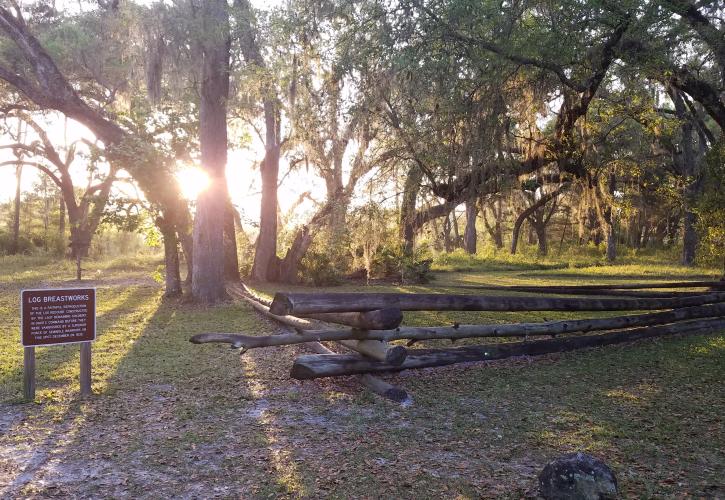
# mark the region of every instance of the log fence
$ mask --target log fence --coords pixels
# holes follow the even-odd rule
[[[306,344],[316,353],[298,356],[293,365],[290,377],[302,380],[333,376],[361,375],[361,382],[376,393],[397,401],[408,400],[407,392],[378,378],[374,374],[470,362],[495,360],[518,356],[533,356],[609,345],[657,337],[712,333],[725,330],[725,281],[691,282],[537,287],[482,285],[469,289],[532,293],[537,296],[436,294],[360,293],[277,293],[271,302],[257,296],[243,285],[230,287],[228,291],[265,316],[287,327],[288,331],[277,335],[254,336],[237,333],[204,333],[193,336],[190,341],[194,343],[227,343],[243,353],[251,349],[283,345]],[[508,324],[483,324],[424,327],[401,326],[404,311],[627,311],[632,314],[609,317]],[[408,347],[418,342],[441,339],[458,340],[477,338],[507,338],[515,340],[444,349],[409,349],[397,342],[407,342]],[[321,342],[334,342],[351,350],[354,354],[339,354],[324,346]],[[652,292],[651,289],[676,289],[681,288],[707,288],[703,291],[667,292]],[[584,297],[548,297],[562,295],[592,295]]]

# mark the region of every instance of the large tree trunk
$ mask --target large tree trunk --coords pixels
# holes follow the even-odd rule
[[[272,279],[274,271],[270,269],[277,266],[277,217],[278,207],[277,188],[279,165],[279,146],[267,147],[261,168],[262,190],[260,213],[260,229],[256,244],[254,260],[251,275],[254,280],[265,281]],[[271,125],[267,123],[268,130]],[[265,108],[269,105],[265,102]]]
[[[265,124],[265,155],[260,168],[262,185],[259,234],[257,239],[251,277],[256,280],[263,281],[271,280],[275,276],[278,263],[277,255],[278,207],[277,189],[281,142],[280,131],[280,113],[273,85],[270,81],[269,85],[263,85],[263,105]],[[260,70],[266,70],[266,65],[257,41],[257,30],[251,5],[248,0],[234,0],[237,16],[238,35],[241,50],[246,63],[255,66]]]
[[[564,190],[568,188],[568,184],[562,184],[559,188],[547,194],[541,196],[541,198],[522,212],[515,221],[512,233],[511,250],[510,254],[515,254],[517,250],[519,235],[522,224],[528,218],[537,210],[543,207],[551,200],[555,198]]]
[[[16,168],[16,185],[14,203],[12,239],[12,245],[11,243],[10,253],[14,254],[18,253],[19,249],[20,221],[21,193],[21,180],[23,167],[19,164]]]
[[[401,206],[400,221],[400,228],[401,238],[403,242],[403,250],[406,255],[411,255],[414,251],[416,228],[415,222],[416,214],[416,200],[420,189],[423,173],[417,166],[411,166],[409,170],[405,181]]]
[[[165,264],[165,296],[170,297],[178,296],[182,294],[178,248],[178,241],[175,229],[173,225],[169,224],[161,218],[158,218],[156,223],[160,230],[163,237]]]
[[[693,139],[693,126],[691,121],[686,117],[684,109],[680,109],[680,114],[684,121],[681,127],[682,137],[681,175],[685,183],[683,198],[683,248],[682,261],[683,265],[690,266],[694,265],[696,253],[697,237],[695,226],[696,216],[692,209],[696,180],[692,180],[696,170],[695,164],[696,160],[692,141]],[[679,108],[685,108],[680,104]]]
[[[340,245],[344,241],[346,233],[346,228],[345,224],[348,205],[347,198],[343,193],[344,189],[342,178],[342,157],[335,157],[331,176],[326,178],[327,198],[326,203],[332,206],[327,226],[328,231],[326,245],[329,253],[337,257],[341,257]]]
[[[613,171],[609,177],[609,193],[611,199],[609,205],[605,211],[604,226],[606,233],[605,232],[606,246],[606,258],[608,262],[613,262],[616,260],[617,246],[615,231],[615,225],[613,205],[614,201],[614,195],[616,188],[616,177]]]
[[[504,247],[502,226],[503,220],[503,213],[502,200],[499,199],[489,205],[492,213],[494,217],[493,226],[488,221],[486,213],[486,206],[483,200],[481,202],[481,213],[486,230],[489,234],[496,248],[501,249]]]
[[[302,258],[303,258],[313,241],[315,236],[315,232],[326,222],[331,210],[331,204],[326,204],[314,215],[308,224],[298,229],[292,244],[285,254],[284,258],[279,260],[279,264],[274,274],[270,279],[284,283],[297,283],[299,280],[298,274]]]
[[[451,211],[446,216],[443,222],[443,240],[445,252],[449,253],[453,251],[453,244],[451,238],[451,231],[452,227],[451,220]]]
[[[202,75],[200,93],[200,136],[201,164],[210,179],[209,187],[199,194],[193,232],[193,250],[194,260],[192,282],[192,293],[195,299],[207,303],[214,303],[226,296],[224,281],[224,229],[228,200],[225,182],[225,170],[227,159],[227,141],[226,104],[229,88],[229,52],[230,48],[229,23],[226,0],[210,0],[201,4],[202,28]]]
[[[689,206],[685,209],[683,225],[683,252],[682,263],[686,266],[693,266],[695,262],[697,243],[698,240],[695,226],[696,216]]]
[[[61,193],[59,204],[58,234],[62,242],[65,237],[66,208],[65,202],[63,198]]]
[[[478,210],[476,199],[474,198],[466,201],[466,224],[464,234],[464,249],[468,254],[475,255],[477,251],[477,236],[476,221]]]
[[[541,256],[546,256],[548,253],[548,245],[547,238],[546,223],[542,221],[538,221],[532,225],[536,234],[538,245],[538,254]]]
[[[240,277],[236,237],[235,212],[236,210],[229,199],[228,199],[224,221],[224,277],[226,280],[239,281]]]

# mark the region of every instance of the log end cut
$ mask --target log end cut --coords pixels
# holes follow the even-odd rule
[[[280,293],[276,293],[271,304],[269,308],[269,312],[274,315],[281,316],[291,315],[293,306],[289,298],[284,295]]]
[[[397,366],[402,364],[405,360],[408,354],[407,348],[403,346],[395,345],[397,346],[389,346],[386,351],[385,362],[389,364]]]

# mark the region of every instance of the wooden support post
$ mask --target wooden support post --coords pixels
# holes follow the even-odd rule
[[[24,399],[27,401],[33,401],[35,398],[36,385],[35,364],[35,347],[24,347],[24,368],[23,389]]]
[[[358,352],[378,361],[399,365],[404,361],[408,353],[407,349],[403,346],[392,346],[378,340],[372,340],[366,339],[364,340],[343,340],[339,341],[340,344],[350,349]]]
[[[347,342],[339,342],[349,349],[371,357],[375,360],[393,364],[401,364],[407,355],[407,349],[403,346],[392,346],[377,340],[364,339],[354,340],[343,339]],[[295,329],[298,334],[303,335],[305,331],[314,328],[314,324],[306,319],[288,315],[282,316],[271,314],[269,307],[244,294],[238,292],[235,288],[229,287],[228,293],[245,301],[256,310],[266,316]],[[195,343],[204,343],[209,337],[202,334],[189,339]],[[392,316],[401,315],[400,310],[387,309],[388,313],[393,311]],[[307,342],[313,342],[318,339],[311,339]],[[215,334],[211,338],[217,338]]]
[[[270,313],[269,308],[271,302],[257,296],[242,283],[242,291],[235,287],[228,287],[227,292],[232,296],[242,299],[262,315],[292,329],[292,336],[302,337],[306,329],[312,328],[313,324],[308,320],[291,316],[278,316]],[[405,389],[391,384],[371,375],[364,374],[360,378],[361,383],[371,391],[381,396],[403,404],[410,404],[412,400]],[[304,344],[318,354],[327,355],[335,355],[334,351],[330,350],[318,341],[309,340]],[[399,349],[396,354],[391,360],[397,362],[401,358]],[[195,341],[193,337],[191,341],[195,343],[204,343]],[[209,334],[201,334],[203,339]],[[403,351],[407,356],[407,350]],[[236,345],[232,343],[236,347],[243,347]],[[216,334],[211,334],[213,338]],[[393,348],[392,353],[396,352]]]
[[[92,393],[91,360],[91,342],[82,342],[80,345],[80,390],[81,396],[90,396]]]

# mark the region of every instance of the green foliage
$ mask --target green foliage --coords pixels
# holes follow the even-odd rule
[[[13,237],[11,233],[0,231],[0,255],[10,255],[13,250]],[[22,254],[31,254],[37,248],[33,241],[28,237],[21,234],[19,237],[18,242],[17,253]]]
[[[386,244],[381,246],[374,256],[372,260],[370,272],[371,276],[377,278],[399,276],[401,267],[401,253],[399,245],[394,245]]]
[[[302,283],[318,286],[327,286],[339,284],[341,275],[343,274],[344,270],[338,268],[338,263],[331,258],[328,253],[314,250],[309,250],[301,262],[299,276]]]
[[[373,259],[371,269],[372,277],[377,278],[390,278],[397,279],[404,283],[415,284],[422,284],[427,283],[434,279],[431,269],[433,261],[426,246],[422,246],[409,255],[406,255],[402,245],[396,244],[387,244],[382,246]]]
[[[401,281],[405,284],[427,284],[435,278],[431,270],[433,259],[429,258],[425,258],[420,254],[415,253],[412,255],[404,256],[402,260],[402,266]]]
[[[725,273],[725,191],[723,187],[725,183],[725,139],[721,139],[711,150],[705,159],[704,166],[704,191],[697,204],[696,211],[698,217],[697,226],[701,238],[698,258],[702,263],[711,264],[721,264]]]

